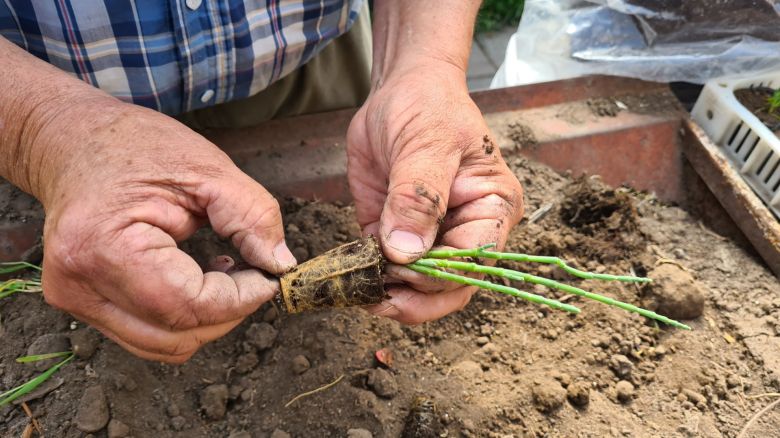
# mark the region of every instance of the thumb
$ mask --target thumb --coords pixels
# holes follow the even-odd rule
[[[418,149],[414,152],[393,162],[390,172],[387,195],[380,220],[379,234],[385,256],[391,261],[398,264],[405,264],[413,262],[427,252],[433,245],[437,235],[439,225],[445,216],[451,186],[459,165],[459,157],[455,157],[451,154],[441,154],[431,150]]]
[[[222,179],[207,189],[205,209],[212,227],[216,233],[223,237],[230,237],[233,244],[247,263],[274,274],[281,274],[293,268],[298,263],[285,243],[282,220],[279,205],[275,198],[257,182],[242,172],[235,177],[227,180]]]

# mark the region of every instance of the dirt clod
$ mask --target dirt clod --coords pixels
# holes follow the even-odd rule
[[[272,347],[278,335],[277,331],[271,324],[264,322],[252,324],[246,332],[246,340],[259,351],[265,350]]]
[[[107,431],[108,433],[108,438],[123,438],[127,437],[130,433],[130,429],[127,425],[120,421],[115,419],[111,419],[108,425]]]
[[[698,392],[687,388],[682,388],[681,393],[684,397],[686,399],[695,405],[700,406],[706,406],[707,400],[705,396]]]
[[[81,359],[90,359],[99,345],[101,339],[97,331],[91,328],[82,328],[74,331],[69,334],[70,343],[73,351],[76,356]]]
[[[583,407],[589,404],[590,396],[590,386],[587,382],[583,381],[579,381],[569,385],[566,390],[567,392],[567,399],[574,405],[578,407]]]
[[[689,272],[674,264],[664,263],[655,268],[647,275],[654,280],[647,288],[650,301],[648,307],[673,319],[681,319],[685,320],[697,318],[703,314],[705,295],[700,285]]]
[[[436,438],[442,436],[442,426],[437,415],[436,405],[432,399],[422,396],[416,396],[413,402],[410,410],[404,422],[404,426],[401,434],[401,438]]]
[[[617,376],[623,378],[629,377],[631,375],[633,368],[633,364],[625,355],[619,354],[615,354],[610,357],[609,364],[610,367]]]
[[[354,429],[349,429],[347,432],[347,438],[373,438],[373,434],[368,430],[361,428],[352,428]]]
[[[258,356],[254,352],[250,352],[242,355],[237,358],[236,362],[235,369],[238,373],[245,374],[251,371],[256,367],[259,362]]]
[[[398,392],[398,386],[395,378],[391,373],[384,369],[378,368],[378,369],[369,370],[366,381],[366,385],[378,396],[384,398],[393,398]]]
[[[74,421],[79,430],[88,433],[96,432],[104,428],[109,423],[109,409],[106,397],[102,387],[95,385],[87,388],[82,395]]]
[[[229,396],[229,391],[227,385],[223,384],[214,384],[205,388],[200,395],[200,400],[201,408],[208,419],[215,420],[219,420],[225,416],[227,408],[227,403]]]
[[[628,381],[622,380],[615,385],[615,393],[618,400],[623,403],[627,403],[633,399],[635,391],[634,385]]]
[[[309,360],[303,355],[297,355],[292,359],[291,364],[291,368],[295,374],[301,375],[305,372],[310,369],[311,365]]]
[[[270,438],[291,438],[291,435],[283,430],[277,428],[277,429],[274,430],[270,436]]]
[[[532,396],[537,408],[538,409],[543,412],[551,412],[560,408],[566,400],[567,392],[560,384],[560,383],[553,379],[543,379],[535,382],[535,383],[532,389]]]
[[[508,136],[514,143],[516,147],[523,147],[534,146],[538,144],[538,141],[532,129],[526,125],[520,122],[511,122],[508,126]]]

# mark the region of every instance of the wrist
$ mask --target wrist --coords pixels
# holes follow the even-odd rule
[[[414,56],[410,55],[398,60],[390,69],[375,72],[373,83],[373,88],[377,90],[389,84],[394,85],[408,81],[419,83],[430,81],[446,84],[448,91],[468,93],[467,77],[465,68],[447,58],[418,55]]]
[[[91,139],[96,132],[117,118],[128,105],[112,97],[101,93],[89,95],[61,95],[37,104],[24,117],[15,156],[12,161],[17,177],[11,180],[21,188],[34,196],[46,207],[55,188],[60,186],[68,172],[78,167],[78,163],[83,160],[85,150],[91,149]]]

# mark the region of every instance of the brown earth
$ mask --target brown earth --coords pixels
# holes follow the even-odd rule
[[[540,287],[515,285],[578,305],[584,312],[575,316],[487,292],[478,292],[465,310],[435,322],[409,328],[354,308],[284,315],[269,303],[222,340],[208,345],[186,364],[177,366],[141,361],[61,312],[49,308],[38,295],[19,294],[1,302],[0,388],[11,388],[37,373],[32,366],[13,362],[33,345],[56,348],[69,337],[82,356],[56,374],[41,396],[27,402],[49,437],[113,436],[154,437],[396,437],[408,423],[407,436],[534,437],[735,437],[751,416],[774,399],[780,388],[780,335],[780,285],[761,262],[730,241],[702,226],[698,218],[679,208],[660,204],[653,196],[622,188],[608,188],[593,178],[569,178],[521,158],[510,163],[525,186],[528,218],[510,234],[509,250],[564,257],[577,266],[600,272],[655,274],[664,280],[647,287],[572,279],[548,266],[529,266],[524,269],[624,300],[660,309],[683,306],[693,330],[689,332],[660,327],[636,315]],[[286,200],[282,205],[289,245],[301,261],[359,236],[351,205]],[[201,262],[218,253],[235,254],[224,241],[203,230],[184,247]],[[29,421],[21,407],[0,408],[0,436],[20,437]],[[750,429],[749,437],[779,436],[780,408],[764,414]],[[285,406],[297,395],[340,379],[334,386]],[[376,363],[375,352],[383,348],[381,358],[392,365],[388,370]]]
[[[743,89],[735,90],[734,94],[738,101],[757,117],[772,131],[777,135],[780,131],[780,109],[770,114],[768,100],[775,93],[774,89],[767,87],[753,87]]]

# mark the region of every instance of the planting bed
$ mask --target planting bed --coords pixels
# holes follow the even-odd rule
[[[734,95],[741,104],[757,117],[777,136],[780,131],[780,114],[776,110],[773,114],[768,111],[769,107],[768,102],[775,92],[775,90],[769,87],[752,87],[735,90]]]
[[[578,266],[599,272],[646,274],[657,279],[653,287],[577,280],[546,266],[527,269],[600,293],[674,314],[702,315],[688,322],[693,332],[657,327],[637,315],[539,287],[513,285],[577,305],[584,311],[577,317],[497,294],[478,292],[463,312],[421,326],[407,327],[356,309],[315,311],[290,316],[268,304],[222,340],[208,345],[189,362],[178,367],[139,360],[61,312],[49,308],[38,295],[19,294],[0,302],[0,387],[9,389],[36,373],[33,366],[13,362],[35,344],[36,352],[59,351],[73,342],[84,356],[67,365],[47,383],[49,392],[27,403],[49,437],[86,436],[85,430],[111,422],[93,436],[176,437],[306,437],[323,436],[352,437],[400,435],[406,423],[453,436],[734,437],[753,414],[775,399],[757,395],[780,392],[780,285],[757,257],[700,224],[700,220],[679,208],[661,204],[652,196],[621,188],[612,189],[593,178],[573,178],[521,158],[508,159],[524,185],[528,217],[511,233],[508,250],[563,257]],[[288,242],[300,262],[359,236],[351,205],[289,199],[282,202]],[[22,221],[41,219],[40,211],[6,185],[0,185],[0,215]],[[201,262],[220,252],[235,255],[227,243],[202,230],[185,247]],[[19,437],[30,420],[20,407],[0,409],[0,436]],[[762,415],[746,436],[776,437],[780,426],[780,408]],[[374,353],[384,347],[393,353],[389,370],[378,365]],[[285,406],[294,397],[342,377],[334,386]],[[406,419],[414,405],[416,415]]]

